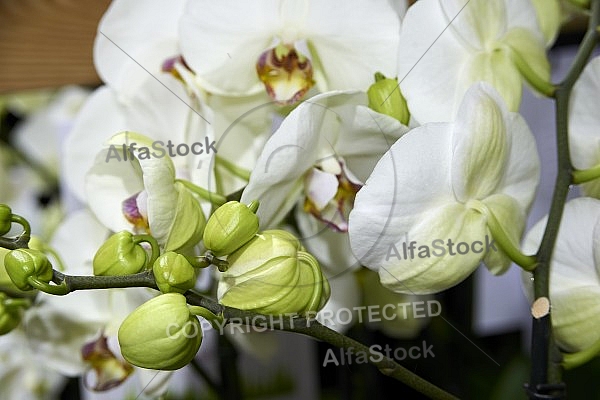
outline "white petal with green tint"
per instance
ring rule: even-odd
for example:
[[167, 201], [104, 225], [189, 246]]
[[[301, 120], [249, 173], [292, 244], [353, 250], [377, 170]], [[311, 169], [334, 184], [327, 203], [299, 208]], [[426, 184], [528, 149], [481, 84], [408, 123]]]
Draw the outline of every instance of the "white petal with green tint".
[[505, 121], [507, 112], [500, 97], [489, 86], [477, 85], [468, 92], [459, 110], [459, 118], [454, 125], [452, 135], [453, 156], [452, 173], [452, 186], [457, 200], [462, 201], [469, 199], [482, 199], [495, 191], [502, 179], [504, 173], [510, 145], [510, 138], [507, 134]]

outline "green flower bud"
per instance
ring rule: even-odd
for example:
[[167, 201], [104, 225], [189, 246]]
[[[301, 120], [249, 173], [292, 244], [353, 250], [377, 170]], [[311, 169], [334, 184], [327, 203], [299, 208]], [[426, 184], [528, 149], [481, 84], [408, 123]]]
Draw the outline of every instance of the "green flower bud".
[[174, 370], [182, 368], [190, 362], [196, 354], [202, 341], [201, 325], [197, 317], [191, 314], [184, 296], [178, 293], [167, 293], [154, 298], [145, 303], [132, 312], [124, 321], [119, 329], [118, 338], [123, 357], [132, 364], [144, 368], [162, 370]]
[[8, 333], [18, 326], [21, 320], [21, 311], [17, 308], [11, 307], [7, 307], [5, 304], [6, 299], [8, 298], [6, 294], [0, 292], [0, 336]]
[[254, 237], [258, 231], [259, 227], [259, 220], [255, 213], [258, 206], [258, 202], [253, 202], [247, 206], [245, 204], [235, 201], [230, 201], [218, 208], [211, 216], [208, 221], [205, 229], [203, 238], [205, 246], [217, 257], [228, 255], [241, 247]]
[[157, 286], [163, 294], [171, 292], [183, 293], [194, 287], [198, 274], [198, 272], [183, 255], [173, 252], [166, 252], [157, 259], [153, 265], [153, 272]]
[[0, 236], [4, 235], [10, 231], [12, 224], [12, 212], [11, 208], [4, 204], [0, 204]]
[[410, 115], [406, 101], [401, 92], [396, 79], [386, 78], [382, 73], [375, 73], [375, 83], [371, 85], [367, 92], [369, 102], [368, 107], [375, 111], [393, 117], [406, 126], [410, 119]]
[[265, 314], [305, 313], [319, 311], [328, 300], [330, 292], [328, 281], [323, 275], [317, 260], [304, 250], [297, 238], [287, 232], [279, 230], [271, 230], [263, 232], [228, 257], [229, 269], [221, 275], [218, 290], [219, 301], [224, 305]]
[[24, 292], [18, 289], [13, 282], [7, 273], [4, 261], [5, 257], [10, 251], [10, 250], [4, 248], [0, 248], [0, 291], [12, 296], [20, 297], [27, 296], [34, 293], [32, 292]]
[[146, 251], [137, 243], [133, 234], [126, 231], [121, 231], [111, 236], [98, 250], [93, 260], [93, 266], [94, 274], [98, 276], [120, 276], [134, 274], [140, 272], [144, 267], [146, 263]]
[[28, 281], [30, 277], [46, 283], [50, 282], [53, 276], [53, 271], [52, 266], [45, 254], [38, 250], [30, 249], [17, 249], [9, 252], [4, 259], [4, 264], [8, 275], [16, 287], [20, 290], [26, 291], [34, 289]]

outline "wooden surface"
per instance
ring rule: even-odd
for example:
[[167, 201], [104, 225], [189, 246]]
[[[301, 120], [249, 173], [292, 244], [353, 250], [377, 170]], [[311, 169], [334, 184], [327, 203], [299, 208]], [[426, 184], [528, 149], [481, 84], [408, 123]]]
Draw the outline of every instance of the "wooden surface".
[[99, 84], [99, 79], [94, 70], [92, 59], [92, 48], [98, 22], [111, 0], [0, 0], [0, 93], [18, 90], [52, 87], [73, 83], [82, 84]]
[[[52, 88], [67, 84], [95, 85], [100, 83], [93, 66], [92, 55], [93, 42], [99, 20], [109, 4], [111, 0], [0, 0], [0, 93], [29, 89]], [[585, 19], [578, 19], [565, 27], [564, 32], [581, 32], [585, 26]]]

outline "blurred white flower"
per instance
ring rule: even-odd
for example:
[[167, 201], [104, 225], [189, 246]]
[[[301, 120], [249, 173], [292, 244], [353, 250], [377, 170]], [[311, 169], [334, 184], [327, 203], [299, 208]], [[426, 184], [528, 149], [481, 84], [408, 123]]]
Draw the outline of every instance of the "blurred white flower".
[[58, 397], [66, 381], [57, 371], [48, 368], [47, 359], [30, 347], [30, 342], [22, 329], [18, 328], [7, 334], [0, 337], [0, 391], [3, 398], [10, 399], [37, 400], [52, 400]]

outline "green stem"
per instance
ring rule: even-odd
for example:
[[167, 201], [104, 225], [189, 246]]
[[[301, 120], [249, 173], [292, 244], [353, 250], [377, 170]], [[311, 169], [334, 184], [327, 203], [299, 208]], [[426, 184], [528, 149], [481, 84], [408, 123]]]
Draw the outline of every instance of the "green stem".
[[523, 254], [517, 246], [513, 242], [497, 219], [494, 214], [486, 205], [481, 202], [476, 202], [479, 204], [472, 206], [477, 210], [486, 216], [488, 227], [494, 239], [498, 244], [501, 250], [514, 262], [528, 272], [536, 268], [537, 261], [534, 256]]
[[42, 281], [37, 278], [32, 276], [27, 279], [28, 283], [34, 288], [48, 294], [57, 295], [61, 296], [70, 293], [70, 291], [66, 284], [63, 282], [57, 285], [52, 285], [43, 281]]
[[523, 58], [517, 51], [513, 50], [511, 52], [511, 56], [521, 74], [528, 83], [539, 92], [547, 97], [553, 97], [557, 89], [557, 87], [550, 82], [542, 78]]
[[28, 248], [28, 244], [31, 237], [25, 235], [21, 235], [16, 238], [8, 238], [0, 237], [0, 247], [7, 249], [12, 250], [23, 248]]
[[216, 163], [221, 166], [234, 175], [246, 181], [249, 181], [251, 173], [250, 171], [244, 168], [238, 166], [222, 157], [217, 155], [216, 158]]
[[149, 261], [146, 265], [146, 269], [151, 269], [154, 263], [158, 257], [160, 253], [160, 249], [158, 244], [156, 240], [153, 236], [149, 235], [135, 235], [133, 242], [135, 244], [139, 244], [144, 242], [148, 243], [151, 247], [151, 256]]
[[79, 290], [100, 289], [139, 287], [147, 287], [157, 289], [157, 287], [151, 270], [142, 272], [136, 274], [121, 276], [75, 276], [63, 274], [55, 270], [53, 281], [59, 285], [63, 284], [68, 288], [68, 293]]
[[13, 214], [11, 218], [11, 221], [16, 223], [22, 226], [23, 227], [23, 231], [21, 235], [20, 236], [28, 237], [28, 239], [31, 235], [31, 228], [29, 222], [24, 218], [18, 215], [14, 214]]
[[42, 181], [46, 183], [47, 187], [53, 192], [58, 193], [59, 189], [59, 183], [56, 175], [48, 170], [43, 164], [37, 162], [7, 140], [0, 139], [0, 142], [4, 142], [10, 149], [12, 153], [19, 161], [28, 166], [37, 174]]
[[[536, 300], [542, 297], [549, 297], [549, 286], [550, 264], [563, 212], [572, 178], [573, 169], [570, 158], [568, 135], [568, 120], [569, 102], [572, 89], [587, 63], [597, 42], [599, 37], [597, 28], [600, 24], [600, 0], [593, 0], [592, 11], [588, 28], [574, 61], [565, 79], [558, 86], [554, 96], [556, 100], [556, 111], [558, 171], [547, 224], [540, 246], [536, 255], [539, 264], [533, 272], [534, 282], [534, 296]], [[532, 366], [529, 386], [530, 398], [535, 399], [540, 386], [559, 383], [562, 375], [561, 358], [554, 340], [551, 325], [551, 314], [538, 319], [532, 317], [532, 350], [531, 354]]]
[[176, 179], [175, 181], [180, 183], [188, 189], [207, 201], [216, 206], [220, 206], [227, 202], [226, 197], [208, 190], [200, 187], [196, 185], [189, 181], [181, 179]]
[[198, 261], [204, 263], [208, 262], [208, 263], [216, 266], [220, 272], [225, 272], [229, 268], [229, 264], [226, 260], [222, 260], [213, 255], [211, 251], [208, 251], [202, 256], [197, 257]]
[[202, 317], [208, 321], [212, 325], [215, 330], [219, 330], [223, 325], [223, 321], [224, 319], [222, 315], [217, 315], [213, 313], [209, 310], [203, 307], [199, 306], [192, 305], [188, 305], [188, 310], [189, 308], [191, 314]]
[[572, 171], [572, 182], [575, 184], [580, 184], [585, 183], [600, 177], [600, 165], [597, 165], [591, 168], [583, 170], [576, 170]]

